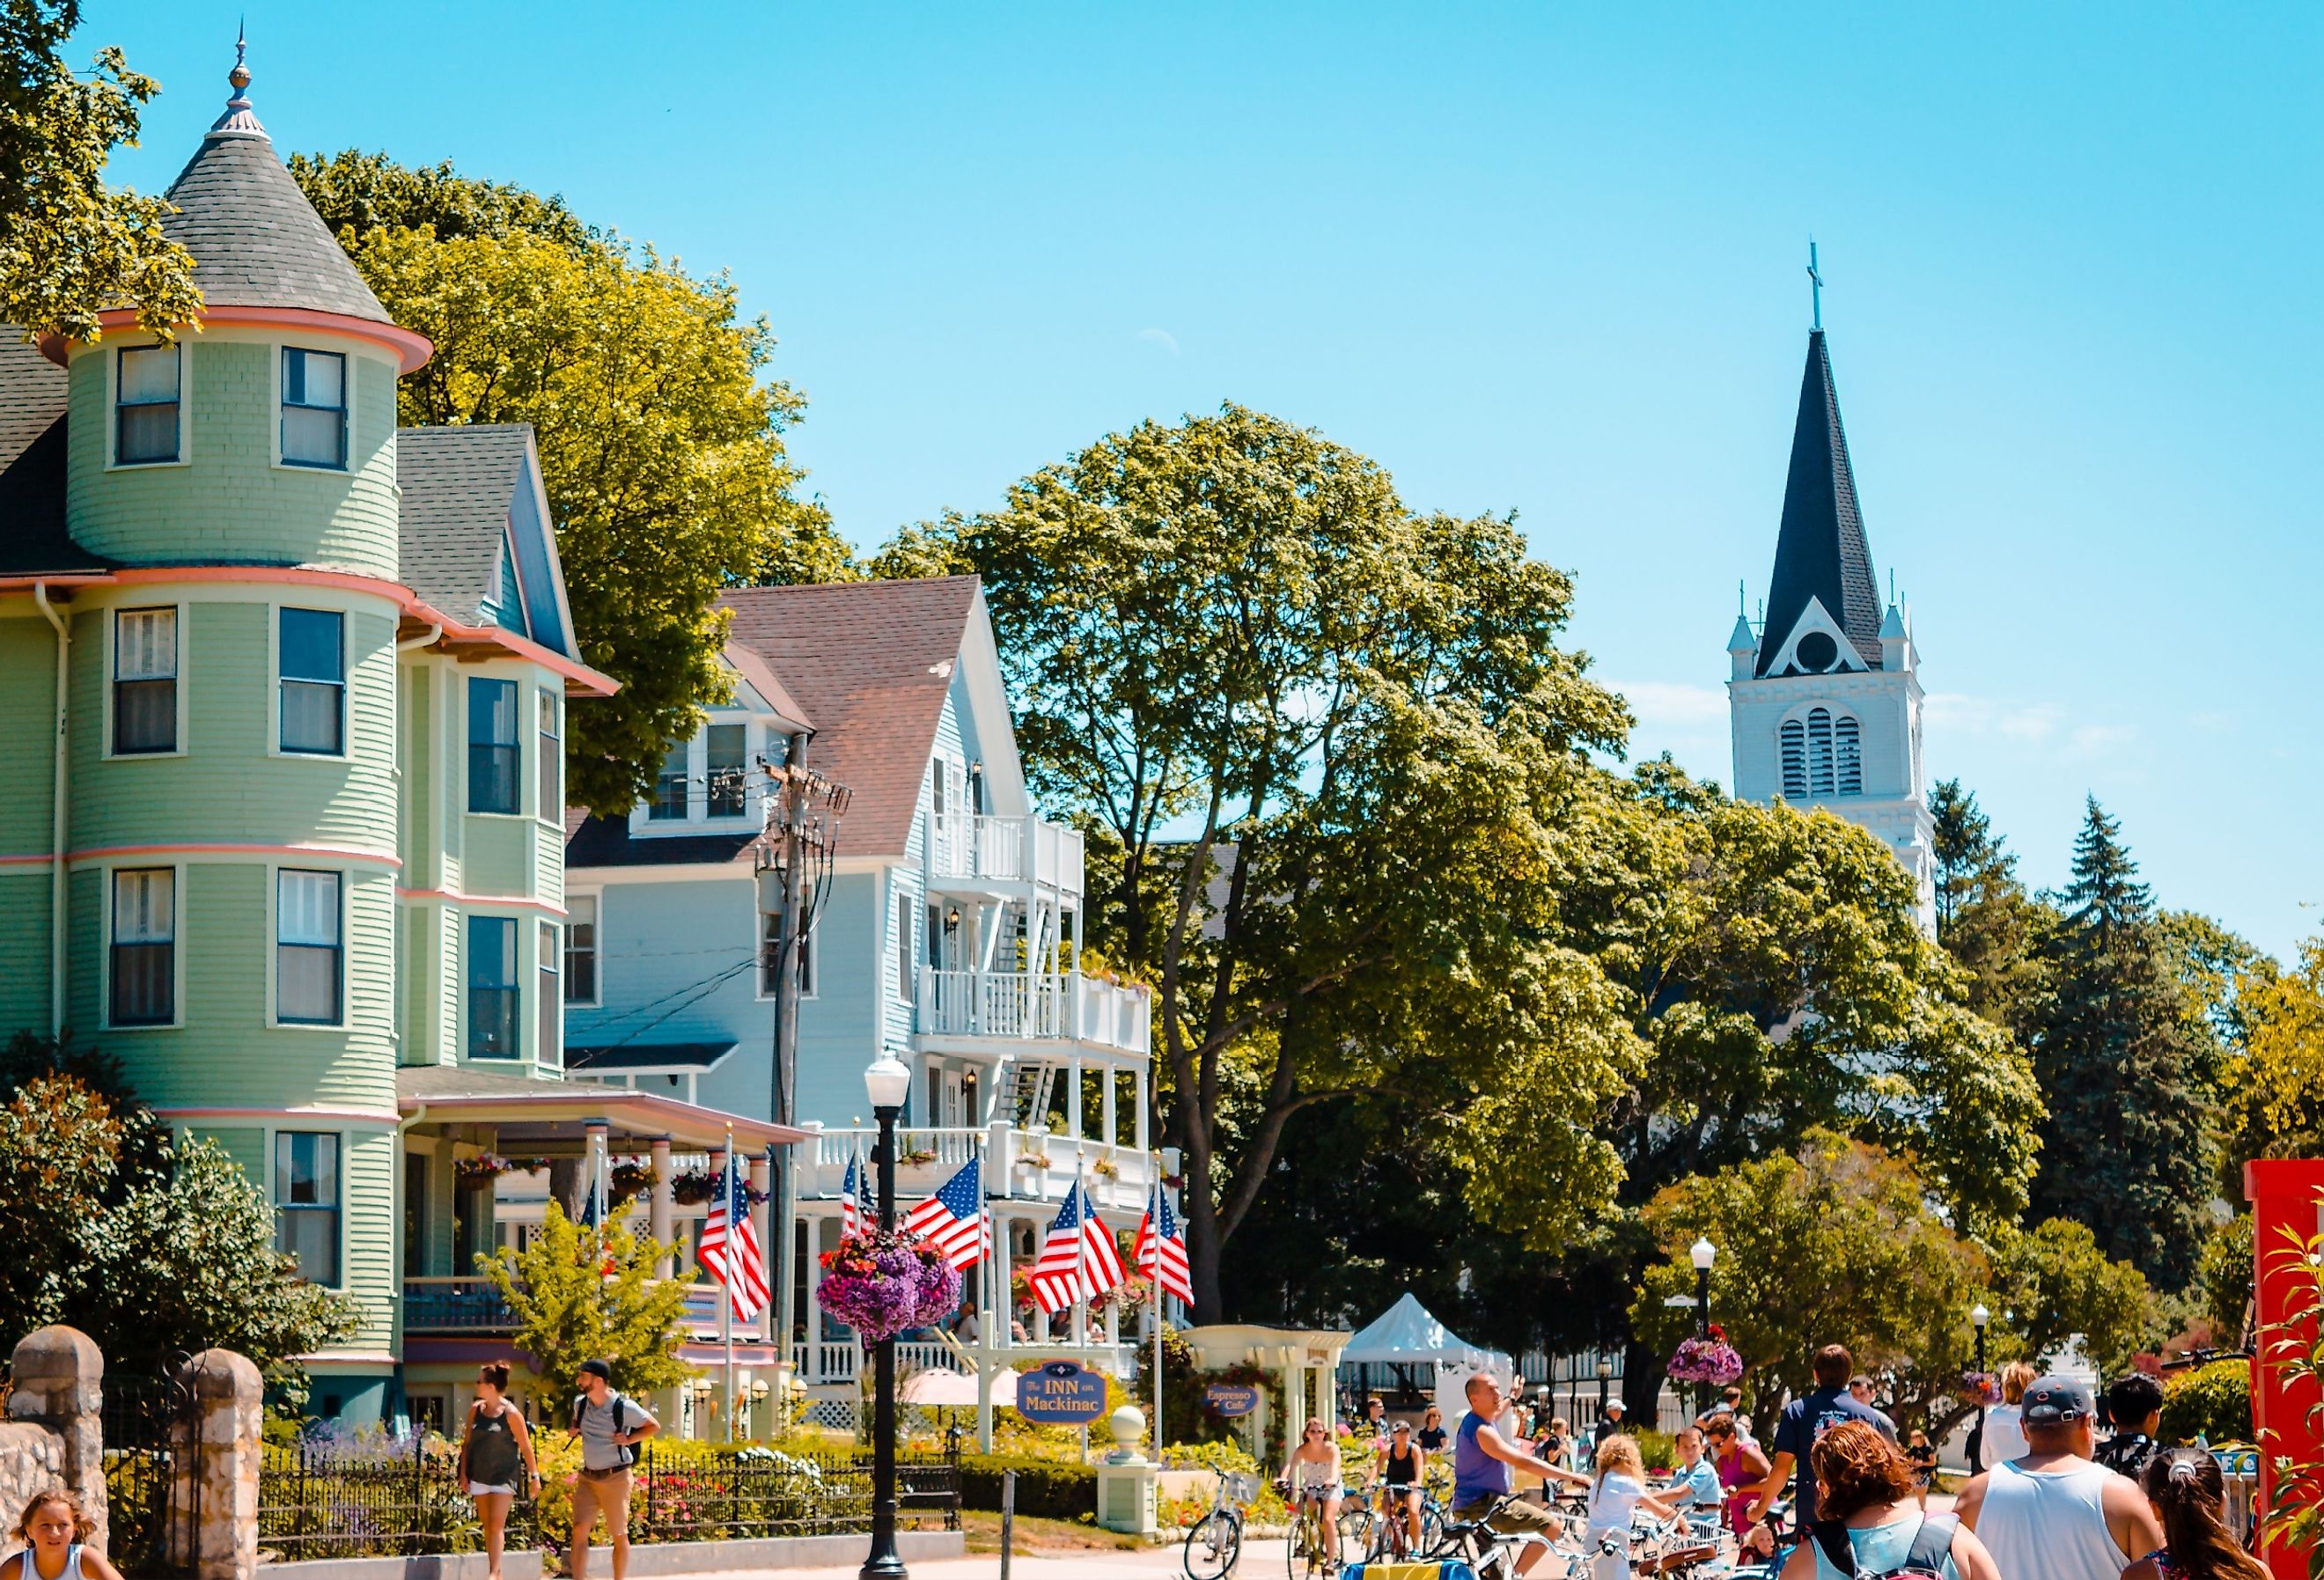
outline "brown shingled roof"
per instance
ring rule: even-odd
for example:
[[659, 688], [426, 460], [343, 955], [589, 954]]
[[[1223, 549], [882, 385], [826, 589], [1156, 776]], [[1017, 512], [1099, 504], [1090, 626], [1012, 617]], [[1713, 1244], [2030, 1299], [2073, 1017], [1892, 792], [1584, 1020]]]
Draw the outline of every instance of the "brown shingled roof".
[[941, 709], [964, 643], [979, 583], [974, 576], [909, 580], [735, 589], [719, 600], [733, 614], [730, 640], [761, 657], [816, 726], [807, 762], [820, 772], [849, 786], [853, 797], [842, 827], [841, 848], [847, 855], [900, 855], [905, 852]]

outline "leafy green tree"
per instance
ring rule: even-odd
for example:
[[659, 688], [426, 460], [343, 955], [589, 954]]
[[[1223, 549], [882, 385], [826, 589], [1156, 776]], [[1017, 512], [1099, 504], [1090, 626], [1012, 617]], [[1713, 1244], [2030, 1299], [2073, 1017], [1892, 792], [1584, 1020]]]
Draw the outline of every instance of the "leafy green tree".
[[575, 1224], [551, 1199], [540, 1232], [521, 1252], [508, 1245], [476, 1258], [476, 1267], [493, 1285], [515, 1316], [514, 1347], [530, 1357], [548, 1400], [558, 1409], [576, 1392], [579, 1367], [586, 1359], [604, 1358], [611, 1362], [615, 1387], [632, 1393], [677, 1385], [692, 1373], [678, 1352], [686, 1341], [685, 1289], [692, 1276], [659, 1280], [653, 1275], [657, 1260], [673, 1254], [675, 1247], [632, 1234], [617, 1222], [601, 1228]]
[[1963, 1000], [1979, 1013], [2023, 1039], [2026, 1035], [2043, 988], [2041, 942], [2058, 921], [2053, 910], [2029, 894], [2016, 875], [2016, 857], [1991, 830], [1989, 818], [1957, 779], [1935, 784], [1929, 801], [1934, 829], [1935, 889], [1939, 941], [1967, 974]]
[[2206, 1238], [2199, 1259], [2198, 1283], [2204, 1315], [2214, 1326], [2218, 1343], [2240, 1346], [2252, 1315], [2255, 1284], [2253, 1215], [2246, 1210], [2218, 1227]]
[[1090, 943], [1154, 986], [1166, 1139], [1185, 1151], [1196, 1311], [1206, 1321], [1222, 1313], [1220, 1255], [1273, 1174], [1285, 1124], [1313, 1104], [1409, 1088], [1440, 1146], [1456, 1161], [1525, 1141], [1532, 1166], [1564, 1188], [1515, 1197], [1473, 1169], [1474, 1205], [1543, 1243], [1582, 1221], [1611, 1194], [1617, 1164], [1593, 1127], [1638, 1057], [1616, 996], [1591, 960], [1554, 941], [1560, 801], [1628, 725], [1619, 700], [1584, 679], [1584, 661], [1556, 644], [1572, 597], [1566, 577], [1529, 558], [1511, 522], [1411, 512], [1379, 466], [1307, 430], [1231, 403], [1214, 414], [1113, 434], [1016, 484], [1000, 510], [919, 528], [881, 561], [887, 568], [972, 567], [984, 577], [1019, 715], [1019, 739], [1036, 790], [1055, 804], [1092, 808]]
[[2250, 1028], [2246, 1046], [2228, 1058], [2222, 1071], [2225, 1194], [2240, 1198], [2242, 1165], [2255, 1159], [2313, 1157], [2324, 1152], [2324, 938], [2303, 940], [2297, 963], [2281, 972], [2263, 965], [2246, 975], [2238, 993], [2238, 1012]]
[[2066, 923], [2044, 949], [2053, 987], [2033, 1043], [2034, 1067], [2050, 1112], [2041, 1132], [2047, 1166], [2034, 1181], [2033, 1206], [2038, 1216], [2068, 1218], [2088, 1225], [2107, 1254], [2130, 1261], [2168, 1290], [2183, 1289], [2193, 1274], [2209, 1176], [2203, 1156], [2208, 1105], [2182, 989], [2165, 954], [2152, 901], [2114, 819], [2092, 798], [2076, 843], [2072, 881], [2063, 896]]
[[2005, 1312], [2001, 1335], [2014, 1335], [2018, 1354], [2030, 1357], [2051, 1354], [2079, 1333], [2084, 1352], [2107, 1377], [2128, 1370], [2133, 1357], [2156, 1333], [2158, 1305], [2144, 1276], [2133, 1265], [2107, 1256], [2087, 1226], [2053, 1217], [2027, 1231], [2002, 1225], [1990, 1235], [1993, 1293], [1986, 1303]]
[[102, 173], [115, 149], [136, 143], [142, 106], [159, 90], [154, 79], [131, 70], [118, 47], [103, 48], [84, 73], [65, 60], [62, 50], [81, 19], [78, 0], [9, 0], [0, 13], [0, 318], [33, 334], [55, 333], [83, 341], [99, 337], [98, 312], [126, 304], [135, 306], [141, 327], [161, 333], [194, 319], [201, 304], [190, 254], [163, 236], [162, 222], [171, 211], [165, 201], [106, 184]]
[[[583, 657], [622, 683], [619, 695], [574, 708], [567, 744], [571, 801], [607, 814], [625, 811], [650, 781], [669, 740], [689, 735], [727, 684], [718, 661], [726, 622], [711, 605], [722, 588], [739, 583], [841, 579], [854, 571], [820, 504], [802, 499], [782, 435], [804, 412], [805, 400], [787, 383], [764, 377], [776, 341], [765, 319], [742, 320], [731, 280], [688, 275], [677, 263], [600, 233], [577, 239], [561, 204], [435, 170], [406, 171], [373, 154], [302, 160], [303, 187], [321, 208], [348, 222], [340, 234], [359, 271], [399, 323], [431, 338], [433, 360], [401, 383], [400, 415], [406, 424], [528, 422], [534, 428]], [[440, 219], [463, 234], [447, 238], [428, 228]]]
[[120, 1107], [70, 1076], [37, 1075], [24, 1084], [0, 1114], [0, 1220], [12, 1225], [10, 1253], [0, 1261], [0, 1335], [15, 1335], [60, 1320], [83, 1328], [117, 1366], [151, 1366], [171, 1353], [223, 1345], [238, 1350], [281, 1381], [296, 1377], [295, 1357], [352, 1333], [357, 1311], [351, 1299], [300, 1279], [294, 1261], [273, 1249], [273, 1210], [215, 1142], [173, 1141], [167, 1127], [143, 1109]]

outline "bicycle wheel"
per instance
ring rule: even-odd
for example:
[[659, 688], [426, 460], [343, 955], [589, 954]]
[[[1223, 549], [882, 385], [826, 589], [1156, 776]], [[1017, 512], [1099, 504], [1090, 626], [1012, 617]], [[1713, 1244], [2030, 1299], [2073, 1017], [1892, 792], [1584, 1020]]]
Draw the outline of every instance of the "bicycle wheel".
[[1426, 1556], [1438, 1550], [1443, 1545], [1444, 1515], [1443, 1511], [1434, 1501], [1424, 1501], [1422, 1511], [1420, 1540], [1416, 1553], [1420, 1556]]
[[1239, 1557], [1242, 1522], [1231, 1510], [1214, 1508], [1206, 1517], [1189, 1529], [1184, 1546], [1184, 1568], [1188, 1580], [1222, 1580], [1231, 1572]]
[[1375, 1533], [1380, 1523], [1368, 1505], [1351, 1505], [1343, 1509], [1338, 1521], [1342, 1563], [1349, 1562], [1349, 1555], [1363, 1556], [1369, 1553], [1375, 1539]]

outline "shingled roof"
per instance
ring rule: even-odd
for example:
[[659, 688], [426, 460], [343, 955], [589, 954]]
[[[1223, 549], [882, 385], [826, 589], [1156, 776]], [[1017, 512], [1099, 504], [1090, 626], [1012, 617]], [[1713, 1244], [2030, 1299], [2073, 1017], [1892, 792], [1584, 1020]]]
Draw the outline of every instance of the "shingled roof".
[[71, 540], [66, 530], [65, 496], [67, 374], [12, 327], [0, 326], [0, 575], [90, 572], [110, 568], [112, 562], [88, 551]]
[[1877, 577], [1861, 519], [1824, 333], [1812, 330], [1800, 397], [1777, 547], [1755, 673], [1766, 676], [1812, 598], [1819, 600], [1842, 630], [1866, 665], [1876, 670], [1882, 665], [1881, 616]]
[[238, 60], [232, 78], [235, 93], [165, 196], [179, 211], [164, 221], [164, 234], [190, 251], [198, 263], [193, 277], [208, 306], [301, 309], [382, 323], [392, 321], [275, 152], [247, 97], [249, 74]]
[[485, 609], [508, 530], [511, 507], [527, 459], [529, 428], [520, 424], [401, 428], [397, 436], [398, 482], [401, 492], [401, 563], [404, 582], [428, 604], [466, 624], [489, 624], [493, 617]]

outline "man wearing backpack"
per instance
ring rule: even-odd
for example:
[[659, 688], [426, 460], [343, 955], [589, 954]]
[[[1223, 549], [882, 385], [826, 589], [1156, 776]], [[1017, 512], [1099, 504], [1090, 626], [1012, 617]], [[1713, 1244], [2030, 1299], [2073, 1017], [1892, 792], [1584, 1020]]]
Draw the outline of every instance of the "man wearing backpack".
[[[1797, 1474], [1791, 1509], [1796, 1529], [1804, 1531], [1817, 1517], [1816, 1484], [1810, 1456], [1815, 1443], [1828, 1431], [1843, 1421], [1858, 1420], [1893, 1441], [1893, 1428], [1885, 1414], [1856, 1400], [1847, 1390], [1853, 1365], [1851, 1354], [1842, 1345], [1831, 1344], [1820, 1349], [1812, 1362], [1816, 1387], [1812, 1392], [1790, 1401], [1782, 1411], [1771, 1443], [1770, 1471], [1759, 1486], [1748, 1517], [1756, 1523]], [[1749, 1539], [1765, 1543], [1764, 1533], [1755, 1530]]]
[[2001, 1580], [1995, 1558], [1974, 1534], [1949, 1515], [1927, 1516], [1919, 1509], [1911, 1465], [1891, 1439], [1868, 1422], [1850, 1418], [1835, 1424], [1812, 1445], [1807, 1469], [1820, 1488], [1820, 1518], [1803, 1530], [1804, 1538], [1785, 1563], [1779, 1580]]
[[2055, 1374], [2040, 1378], [2024, 1391], [2021, 1417], [2030, 1452], [1969, 1480], [1957, 1495], [1956, 1510], [1964, 1525], [1979, 1535], [2009, 1580], [2117, 1580], [2124, 1567], [2166, 1545], [2164, 1532], [2138, 1484], [2092, 1461], [2095, 1400], [2086, 1385]]
[[613, 1580], [626, 1580], [629, 1545], [627, 1526], [632, 1473], [637, 1446], [659, 1432], [659, 1421], [640, 1404], [611, 1388], [611, 1363], [599, 1358], [583, 1362], [578, 1379], [581, 1392], [574, 1400], [569, 1431], [581, 1439], [584, 1461], [572, 1492], [571, 1580], [585, 1580], [590, 1536], [601, 1510], [607, 1522]]

